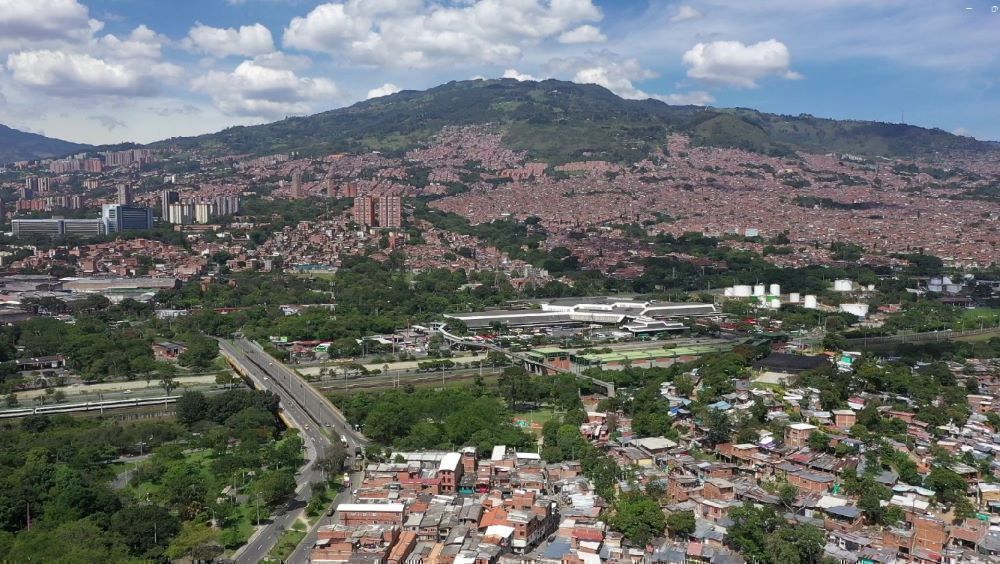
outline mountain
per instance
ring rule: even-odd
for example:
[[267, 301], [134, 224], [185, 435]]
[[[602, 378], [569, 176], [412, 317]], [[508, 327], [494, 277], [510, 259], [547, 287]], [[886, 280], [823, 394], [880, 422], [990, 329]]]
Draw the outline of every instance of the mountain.
[[426, 141], [444, 126], [489, 123], [500, 124], [507, 130], [503, 142], [511, 148], [528, 151], [530, 158], [555, 162], [591, 158], [629, 162], [646, 156], [653, 145], [661, 144], [669, 132], [687, 133], [696, 144], [738, 148], [778, 155], [800, 150], [811, 152], [844, 152], [875, 156], [915, 157], [945, 152], [994, 151], [1000, 146], [938, 130], [898, 124], [768, 114], [748, 109], [719, 109], [690, 106], [674, 106], [655, 100], [625, 100], [603, 87], [553, 80], [520, 82], [512, 79], [455, 81], [423, 91], [405, 91], [310, 116], [289, 118], [265, 125], [232, 127], [213, 134], [160, 141], [152, 147], [176, 147], [218, 153], [271, 153], [293, 151], [316, 154], [378, 150], [396, 154]]
[[47, 137], [38, 134], [23, 132], [0, 124], [0, 164], [18, 161], [62, 156], [77, 152], [92, 149], [89, 145], [75, 143]]

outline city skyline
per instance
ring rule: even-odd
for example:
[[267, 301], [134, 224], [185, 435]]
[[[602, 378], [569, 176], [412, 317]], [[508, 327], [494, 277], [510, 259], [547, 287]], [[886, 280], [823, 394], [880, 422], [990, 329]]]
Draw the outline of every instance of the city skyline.
[[444, 2], [424, 0], [323, 2], [313, 1], [218, 0], [196, 4], [184, 1], [163, 5], [150, 1], [4, 0], [0, 20], [4, 37], [0, 42], [0, 124], [78, 142], [152, 141], [329, 110], [400, 89], [424, 89], [447, 81], [475, 78], [560, 79], [599, 84], [624, 97], [729, 107], [751, 107], [769, 112], [908, 123], [986, 139], [1000, 139], [1000, 111], [996, 107], [998, 61], [993, 56], [1000, 19], [985, 2], [822, 1], [803, 6], [772, 0], [747, 5], [719, 0], [609, 2], [585, 0]]

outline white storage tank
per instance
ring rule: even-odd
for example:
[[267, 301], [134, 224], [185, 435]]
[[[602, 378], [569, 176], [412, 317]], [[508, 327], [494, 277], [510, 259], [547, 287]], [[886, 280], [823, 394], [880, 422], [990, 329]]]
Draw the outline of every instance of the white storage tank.
[[792, 303], [798, 303], [800, 300], [800, 293], [794, 292], [789, 294], [788, 302]]
[[769, 295], [774, 296], [780, 296], [781, 292], [781, 288], [779, 284], [770, 284], [769, 289]]
[[833, 290], [839, 292], [848, 292], [852, 291], [852, 281], [844, 279], [836, 280], [834, 282]]
[[737, 285], [733, 287], [733, 292], [735, 297], [747, 297], [751, 296], [752, 292], [751, 286], [747, 285]]
[[756, 296], [763, 296], [765, 293], [765, 285], [761, 284], [758, 284], [753, 286], [753, 295]]
[[728, 287], [724, 289], [724, 296], [727, 297], [734, 297], [735, 293], [734, 288], [730, 287]]
[[839, 305], [839, 310], [842, 312], [854, 315], [860, 318], [864, 318], [867, 314], [869, 309], [869, 305], [860, 303], [847, 303]]
[[775, 297], [770, 299], [769, 304], [770, 308], [773, 309], [780, 309], [781, 305], [781, 302], [779, 298]]
[[805, 295], [804, 300], [803, 307], [807, 309], [817, 309], [817, 299], [815, 295]]

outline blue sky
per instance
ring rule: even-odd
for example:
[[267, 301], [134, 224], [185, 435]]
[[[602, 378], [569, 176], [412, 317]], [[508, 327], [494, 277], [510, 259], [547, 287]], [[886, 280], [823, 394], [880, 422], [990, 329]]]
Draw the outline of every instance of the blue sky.
[[447, 81], [478, 77], [555, 78], [600, 84], [626, 98], [658, 98], [666, 102], [751, 107], [771, 112], [910, 123], [1000, 141], [1000, 14], [991, 13], [991, 2], [975, 0], [335, 0], [0, 0], [0, 124], [80, 142], [150, 141], [327, 110], [400, 89], [422, 89]]

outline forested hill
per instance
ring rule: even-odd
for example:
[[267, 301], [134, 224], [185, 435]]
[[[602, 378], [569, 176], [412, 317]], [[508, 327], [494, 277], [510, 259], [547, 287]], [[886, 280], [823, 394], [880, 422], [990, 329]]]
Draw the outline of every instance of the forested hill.
[[33, 160], [43, 158], [63, 156], [74, 152], [88, 150], [90, 146], [47, 137], [33, 133], [23, 132], [0, 124], [0, 165], [25, 160]]
[[173, 146], [222, 153], [268, 153], [298, 150], [309, 153], [354, 152], [373, 150], [396, 153], [417, 145], [447, 125], [496, 123], [508, 129], [504, 141], [510, 148], [528, 150], [530, 158], [557, 161], [595, 158], [630, 161], [645, 157], [653, 144], [661, 144], [668, 132], [687, 133], [698, 144], [739, 148], [780, 155], [794, 151], [855, 153], [872, 156], [912, 157], [953, 151], [998, 151], [999, 145], [941, 131], [899, 124], [821, 119], [810, 116], [782, 116], [745, 109], [717, 109], [692, 106], [674, 106], [655, 100], [624, 100], [603, 87], [553, 80], [520, 82], [512, 79], [451, 82], [425, 91], [405, 91], [307, 117], [297, 117], [263, 125], [233, 127], [214, 134], [160, 141], [154, 147]]

